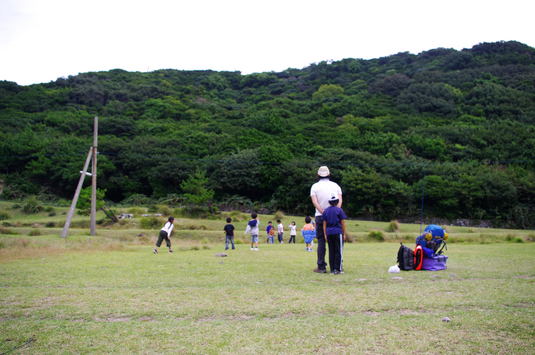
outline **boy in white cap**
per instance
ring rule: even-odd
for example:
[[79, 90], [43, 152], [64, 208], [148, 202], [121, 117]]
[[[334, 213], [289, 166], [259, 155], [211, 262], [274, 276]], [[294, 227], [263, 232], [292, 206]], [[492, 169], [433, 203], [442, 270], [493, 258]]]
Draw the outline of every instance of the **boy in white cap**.
[[325, 274], [327, 265], [325, 261], [326, 247], [326, 237], [323, 230], [323, 219], [322, 215], [325, 209], [329, 208], [329, 199], [333, 196], [338, 197], [337, 207], [341, 208], [342, 204], [342, 191], [339, 185], [334, 182], [330, 181], [330, 172], [327, 166], [321, 166], [317, 173], [319, 181], [312, 185], [310, 193], [312, 202], [316, 210], [315, 212], [316, 234], [318, 243], [317, 250], [317, 268], [312, 271]]
[[346, 231], [345, 220], [347, 217], [343, 210], [336, 206], [338, 202], [338, 196], [332, 195], [329, 200], [330, 207], [326, 208], [323, 213], [323, 230], [324, 236], [326, 236], [329, 247], [329, 264], [332, 274], [338, 274], [343, 273], [343, 245], [346, 238]]

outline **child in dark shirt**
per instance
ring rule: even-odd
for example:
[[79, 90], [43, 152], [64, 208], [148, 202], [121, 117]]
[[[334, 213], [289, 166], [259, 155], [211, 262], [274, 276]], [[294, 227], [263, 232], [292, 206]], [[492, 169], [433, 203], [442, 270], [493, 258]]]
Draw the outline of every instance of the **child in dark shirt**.
[[343, 244], [346, 239], [346, 233], [345, 220], [347, 217], [343, 210], [336, 205], [339, 203], [338, 197], [333, 195], [329, 200], [330, 206], [324, 210], [322, 217], [323, 217], [323, 228], [324, 234], [327, 238], [329, 253], [329, 262], [331, 273], [336, 274], [343, 273]]
[[226, 220], [227, 224], [224, 226], [224, 230], [226, 235], [225, 242], [225, 250], [229, 250], [229, 242], [232, 246], [233, 251], [235, 249], [234, 240], [234, 226], [231, 224], [232, 220], [229, 216]]

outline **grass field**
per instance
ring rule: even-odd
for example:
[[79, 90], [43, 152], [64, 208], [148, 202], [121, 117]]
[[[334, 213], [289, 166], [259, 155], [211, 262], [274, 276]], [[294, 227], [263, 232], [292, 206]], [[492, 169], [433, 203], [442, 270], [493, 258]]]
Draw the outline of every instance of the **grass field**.
[[[350, 230], [357, 242], [345, 244], [344, 275], [315, 274], [311, 271], [315, 265], [315, 253], [305, 253], [303, 244], [261, 245], [258, 252], [250, 251], [247, 244], [240, 244], [224, 258], [215, 255], [223, 251], [220, 230], [224, 224], [219, 220], [178, 219], [179, 224], [190, 229], [179, 229], [174, 239], [176, 253], [168, 254], [163, 247], [158, 255], [151, 254], [151, 243], [156, 231], [141, 229], [134, 224], [99, 229], [97, 237], [87, 237], [87, 229], [74, 229], [67, 241], [59, 238], [59, 227], [42, 227], [49, 217], [42, 216], [40, 221], [11, 212], [13, 216], [0, 235], [0, 353], [142, 353], [241, 354], [262, 353], [322, 354], [491, 353], [535, 354], [535, 243], [531, 243], [534, 232], [462, 228], [448, 228], [452, 242], [459, 237], [464, 243], [449, 243], [448, 270], [436, 272], [414, 271], [388, 275], [387, 268], [394, 264], [398, 244], [367, 241], [367, 230], [384, 230], [386, 223], [350, 221]], [[401, 225], [400, 233], [385, 233], [387, 241], [417, 236], [419, 225]], [[245, 220], [236, 222], [238, 229], [245, 228]], [[40, 235], [30, 236], [37, 229]]]

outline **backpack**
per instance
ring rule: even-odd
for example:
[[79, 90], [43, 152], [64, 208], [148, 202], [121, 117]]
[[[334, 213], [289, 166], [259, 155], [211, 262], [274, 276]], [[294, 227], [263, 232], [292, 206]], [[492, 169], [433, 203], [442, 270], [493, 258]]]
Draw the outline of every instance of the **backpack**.
[[431, 224], [426, 227], [423, 234], [416, 238], [416, 244], [421, 246], [426, 256], [431, 257], [434, 255], [439, 255], [443, 253], [444, 247], [447, 251], [446, 242], [448, 238], [448, 234], [441, 226]]
[[400, 247], [398, 251], [397, 260], [400, 270], [413, 270], [414, 268], [414, 251], [401, 243]]

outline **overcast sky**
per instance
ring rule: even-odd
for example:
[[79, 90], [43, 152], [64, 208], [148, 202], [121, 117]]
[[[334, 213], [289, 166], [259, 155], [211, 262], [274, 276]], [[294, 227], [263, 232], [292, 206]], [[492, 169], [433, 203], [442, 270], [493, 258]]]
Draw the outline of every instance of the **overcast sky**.
[[469, 48], [478, 43], [505, 40], [516, 40], [535, 47], [535, 1], [529, 0], [327, 0], [187, 0], [0, 0], [0, 80], [11, 80], [23, 85], [50, 81], [82, 72], [107, 70], [119, 68], [131, 71], [151, 71], [164, 68], [187, 70], [202, 69], [240, 71], [245, 74], [305, 67], [314, 62], [347, 58], [375, 58], [406, 51], [416, 54], [422, 51], [439, 47], [460, 49]]

